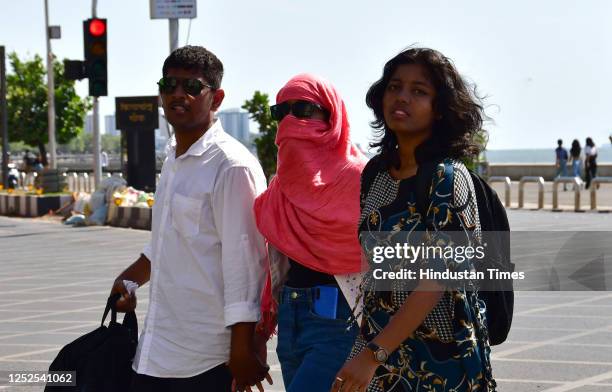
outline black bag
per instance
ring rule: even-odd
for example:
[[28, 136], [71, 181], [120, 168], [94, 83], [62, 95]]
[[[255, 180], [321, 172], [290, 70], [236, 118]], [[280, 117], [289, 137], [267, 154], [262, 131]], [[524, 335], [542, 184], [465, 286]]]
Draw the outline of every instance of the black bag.
[[[76, 386], [46, 386], [44, 392], [121, 392], [129, 390], [132, 376], [132, 361], [135, 354], [138, 339], [137, 320], [134, 312], [126, 313], [122, 324], [117, 323], [117, 313], [115, 305], [121, 294], [115, 294], [108, 298], [100, 327], [68, 344], [62, 349], [49, 367], [49, 371], [76, 371]], [[110, 309], [111, 313], [111, 320], [108, 326], [103, 325]]]
[[[487, 256], [483, 262], [475, 264], [476, 271], [484, 272], [487, 277], [489, 268], [505, 272], [514, 272], [516, 266], [510, 260], [510, 245], [509, 236], [510, 228], [505, 209], [496, 193], [485, 180], [475, 173], [469, 170], [474, 187], [482, 233], [487, 233]], [[486, 314], [489, 339], [491, 345], [499, 345], [506, 340], [512, 324], [514, 301], [513, 282], [510, 278], [479, 281], [480, 286], [478, 296], [486, 304]], [[436, 166], [433, 162], [427, 162], [419, 167], [417, 175], [417, 208], [424, 216], [428, 203], [428, 194]]]

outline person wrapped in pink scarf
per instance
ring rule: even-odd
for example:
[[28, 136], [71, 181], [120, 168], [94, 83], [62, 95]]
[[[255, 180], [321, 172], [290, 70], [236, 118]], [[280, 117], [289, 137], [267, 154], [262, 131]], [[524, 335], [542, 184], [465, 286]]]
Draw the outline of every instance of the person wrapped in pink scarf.
[[368, 159], [350, 142], [350, 128], [345, 105], [337, 91], [328, 81], [310, 74], [302, 74], [294, 77], [278, 92], [275, 105], [271, 107], [272, 115], [279, 123], [276, 141], [278, 148], [277, 172], [266, 191], [257, 198], [254, 207], [258, 229], [269, 242], [270, 278], [263, 300], [264, 316], [263, 330], [271, 331], [278, 319], [278, 340], [277, 353], [280, 361], [286, 390], [291, 392], [304, 391], [329, 391], [336, 374], [346, 360], [358, 332], [357, 320], [354, 315], [362, 268], [360, 247], [357, 234], [359, 214], [360, 174]]

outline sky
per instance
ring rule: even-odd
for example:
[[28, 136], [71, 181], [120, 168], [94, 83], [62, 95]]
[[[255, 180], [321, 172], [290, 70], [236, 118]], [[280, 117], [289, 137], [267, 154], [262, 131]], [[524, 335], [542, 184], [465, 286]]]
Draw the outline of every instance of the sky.
[[[591, 136], [597, 145], [607, 144], [612, 130], [612, 25], [612, 2], [604, 0], [569, 1], [565, 0], [511, 1], [467, 0], [458, 1], [360, 0], [197, 0], [197, 18], [180, 20], [179, 47], [188, 44], [205, 46], [220, 58], [226, 68], [223, 83], [226, 97], [221, 109], [240, 107], [257, 90], [268, 93], [273, 103], [277, 92], [292, 76], [304, 72], [319, 74], [334, 83], [347, 105], [353, 141], [365, 146], [374, 139], [368, 123], [374, 118], [365, 104], [365, 95], [369, 86], [381, 76], [384, 63], [409, 45], [435, 48], [452, 59], [460, 73], [477, 87], [478, 93], [483, 96], [487, 114], [492, 120], [484, 125], [490, 135], [488, 149], [554, 148], [559, 137], [568, 145], [576, 137], [584, 144], [585, 137]], [[156, 95], [163, 62], [170, 50], [168, 20], [150, 20], [149, 0], [98, 0], [97, 14], [108, 19], [109, 96], [101, 98], [101, 114], [113, 114], [115, 96]], [[0, 0], [0, 44], [22, 56], [45, 55], [44, 0]], [[91, 0], [49, 0], [50, 25], [61, 25], [62, 39], [52, 41], [52, 50], [59, 59], [83, 59], [82, 21], [91, 16]], [[83, 96], [87, 94], [87, 81], [80, 81], [76, 90]]]

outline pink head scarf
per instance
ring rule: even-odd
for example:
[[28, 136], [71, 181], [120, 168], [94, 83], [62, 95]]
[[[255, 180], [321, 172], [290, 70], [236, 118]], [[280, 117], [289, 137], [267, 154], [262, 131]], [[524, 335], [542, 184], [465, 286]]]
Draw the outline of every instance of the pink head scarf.
[[345, 105], [334, 87], [324, 79], [308, 74], [294, 76], [279, 92], [276, 101], [280, 103], [290, 100], [303, 100], [317, 103], [330, 112], [329, 121], [296, 118], [289, 113], [279, 124], [276, 140], [278, 148], [277, 174], [272, 180], [267, 190], [256, 199], [254, 208], [258, 228], [271, 244], [292, 259], [311, 269], [329, 274], [355, 273], [361, 270], [360, 247], [357, 237], [357, 227], [359, 215], [360, 174], [368, 159], [349, 141], [349, 125]]

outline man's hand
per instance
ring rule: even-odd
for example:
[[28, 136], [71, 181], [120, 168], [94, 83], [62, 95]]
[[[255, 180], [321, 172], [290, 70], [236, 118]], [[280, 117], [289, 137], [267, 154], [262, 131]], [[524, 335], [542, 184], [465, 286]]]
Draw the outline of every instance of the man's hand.
[[111, 291], [110, 295], [116, 293], [120, 293], [121, 297], [117, 300], [116, 304], [116, 308], [118, 312], [127, 312], [134, 311], [137, 305], [137, 301], [135, 293], [131, 295], [127, 290], [121, 278], [117, 278], [114, 282]]
[[237, 348], [231, 350], [229, 366], [231, 372], [234, 378], [234, 390], [239, 391], [251, 391], [251, 386], [256, 385], [260, 392], [264, 391], [261, 381], [265, 379], [272, 385], [272, 380], [268, 372], [269, 368], [258, 356], [255, 352], [255, 348], [253, 346], [249, 347]]
[[267, 364], [267, 338], [256, 331], [253, 338], [254, 347], [254, 351], [258, 358], [263, 364]]
[[139, 258], [117, 277], [113, 284], [110, 295], [115, 293], [119, 293], [123, 296], [116, 302], [116, 308], [118, 312], [127, 312], [134, 311], [137, 304], [136, 295], [128, 292], [122, 280], [130, 280], [141, 286], [149, 281], [150, 277], [151, 261], [142, 253]]
[[241, 322], [231, 326], [232, 332], [229, 367], [234, 379], [233, 389], [239, 392], [244, 391], [251, 391], [251, 386], [256, 385], [259, 390], [263, 392], [263, 387], [261, 383], [265, 378], [272, 386], [272, 380], [268, 373], [269, 367], [265, 363], [265, 358], [263, 359], [257, 355], [258, 351], [265, 350], [265, 338], [262, 339], [256, 338], [255, 323], [247, 322]]

